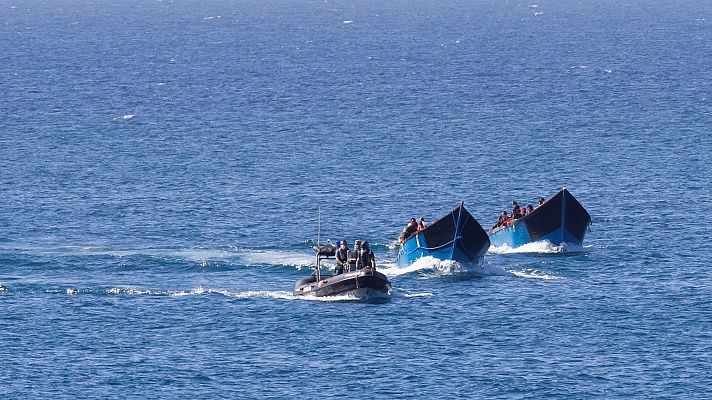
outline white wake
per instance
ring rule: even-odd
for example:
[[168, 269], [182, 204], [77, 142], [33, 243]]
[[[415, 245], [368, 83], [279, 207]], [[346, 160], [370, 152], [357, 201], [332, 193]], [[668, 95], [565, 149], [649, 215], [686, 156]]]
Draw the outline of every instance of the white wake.
[[441, 260], [431, 256], [428, 256], [420, 258], [410, 265], [406, 267], [400, 267], [393, 265], [386, 268], [379, 268], [378, 270], [388, 276], [393, 277], [422, 271], [435, 273], [439, 275], [453, 275], [467, 273], [478, 275], [511, 276], [511, 273], [500, 267], [486, 264], [480, 267], [465, 267], [456, 261], [450, 260]]
[[499, 246], [491, 245], [488, 252], [492, 254], [506, 254], [529, 253], [549, 254], [554, 253], [561, 253], [567, 251], [567, 247], [565, 243], [560, 246], [556, 246], [547, 240], [539, 241], [528, 243], [518, 247], [513, 248], [506, 244]]

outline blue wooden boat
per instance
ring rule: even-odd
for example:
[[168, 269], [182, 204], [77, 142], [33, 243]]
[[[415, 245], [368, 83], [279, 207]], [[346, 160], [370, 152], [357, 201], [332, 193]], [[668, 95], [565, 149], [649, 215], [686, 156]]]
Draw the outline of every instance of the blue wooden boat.
[[586, 231], [592, 221], [590, 215], [568, 190], [564, 187], [554, 196], [526, 215], [504, 226], [493, 229], [488, 232], [492, 245], [499, 247], [505, 245], [513, 248], [532, 242], [546, 240], [557, 246], [563, 245], [577, 247], [582, 246]]
[[411, 264], [422, 257], [431, 256], [441, 260], [450, 260], [457, 261], [460, 265], [460, 272], [478, 272], [482, 271], [483, 258], [490, 245], [490, 241], [486, 232], [477, 221], [465, 208], [462, 202], [453, 211], [424, 229], [412, 235], [403, 242], [399, 251], [397, 261], [398, 265], [403, 267]]

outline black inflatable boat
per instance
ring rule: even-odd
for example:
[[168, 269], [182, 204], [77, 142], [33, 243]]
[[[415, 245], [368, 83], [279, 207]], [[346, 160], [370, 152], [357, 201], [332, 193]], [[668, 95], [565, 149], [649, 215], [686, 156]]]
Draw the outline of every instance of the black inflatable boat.
[[374, 268], [350, 269], [343, 273], [336, 275], [322, 274], [322, 260], [334, 258], [336, 249], [333, 245], [316, 246], [317, 261], [315, 270], [310, 277], [303, 278], [296, 283], [293, 291], [294, 295], [308, 295], [317, 297], [342, 295], [361, 300], [370, 300], [389, 299], [391, 295], [391, 284], [385, 275]]

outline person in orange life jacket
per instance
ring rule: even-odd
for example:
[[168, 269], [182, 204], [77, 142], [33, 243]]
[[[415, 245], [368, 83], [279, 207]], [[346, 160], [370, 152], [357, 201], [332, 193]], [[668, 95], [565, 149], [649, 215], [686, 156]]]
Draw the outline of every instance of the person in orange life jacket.
[[513, 219], [512, 215], [507, 216], [506, 211], [503, 211], [504, 220], [502, 222], [501, 226], [507, 226]]
[[522, 217], [526, 215], [527, 213], [527, 209], [524, 207], [523, 206], [520, 210]]
[[347, 261], [348, 265], [347, 272], [351, 272], [356, 270], [357, 264], [361, 250], [361, 244], [362, 244], [361, 240], [356, 240], [354, 249], [348, 251]]
[[421, 216], [419, 221], [417, 231], [419, 232], [423, 230], [427, 227], [427, 224], [425, 222], [424, 217]]
[[376, 267], [375, 261], [375, 257], [372, 251], [370, 250], [368, 241], [365, 241], [362, 246], [359, 256], [358, 264], [357, 265], [357, 269], [367, 268], [371, 268], [375, 269]]
[[342, 240], [335, 253], [335, 258], [336, 264], [335, 271], [335, 275], [338, 275], [344, 272], [346, 266], [348, 261], [348, 254], [349, 250], [347, 240]]
[[416, 220], [415, 218], [411, 218], [410, 222], [408, 224], [404, 229], [400, 237], [399, 238], [399, 242], [402, 243], [406, 241], [411, 235], [417, 232], [418, 225]]

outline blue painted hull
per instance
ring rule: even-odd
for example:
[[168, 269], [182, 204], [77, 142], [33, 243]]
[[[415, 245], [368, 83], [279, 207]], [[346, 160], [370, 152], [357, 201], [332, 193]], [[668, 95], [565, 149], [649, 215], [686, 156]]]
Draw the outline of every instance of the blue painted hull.
[[590, 215], [565, 187], [553, 197], [524, 217], [515, 221], [507, 226], [490, 231], [489, 235], [492, 245], [499, 247], [505, 245], [514, 248], [533, 242], [546, 240], [557, 246], [564, 244], [576, 247], [582, 246], [586, 231], [591, 221]]
[[408, 266], [422, 257], [430, 256], [442, 260], [450, 260], [457, 261], [461, 266], [463, 271], [467, 271], [481, 269], [484, 256], [490, 245], [490, 241], [485, 231], [472, 215], [461, 204], [450, 213], [434, 223], [424, 230], [408, 238], [401, 246], [398, 256], [397, 262], [400, 267]]

